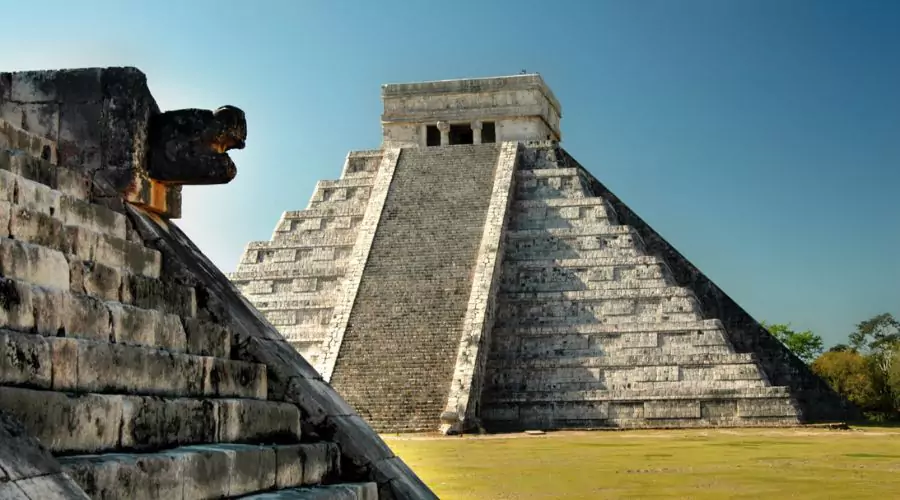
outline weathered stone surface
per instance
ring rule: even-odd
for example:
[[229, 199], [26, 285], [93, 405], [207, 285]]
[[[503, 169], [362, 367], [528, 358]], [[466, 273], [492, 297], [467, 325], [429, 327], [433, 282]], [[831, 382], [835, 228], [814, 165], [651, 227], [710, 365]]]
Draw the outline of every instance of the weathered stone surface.
[[117, 303], [109, 303], [108, 308], [111, 315], [112, 334], [115, 342], [120, 343], [150, 346], [184, 352], [187, 344], [186, 336], [181, 319], [177, 316], [163, 313], [153, 309], [144, 309]]
[[0, 330], [0, 384], [8, 385], [31, 386], [41, 388], [49, 388], [52, 380], [51, 350], [45, 339], [39, 336]]
[[226, 153], [229, 149], [244, 149], [247, 133], [247, 125], [243, 111], [232, 106], [225, 106], [214, 111], [195, 109], [171, 111], [155, 115], [150, 118], [148, 137], [150, 152], [148, 174], [152, 179], [175, 185], [188, 184], [220, 184], [230, 182], [236, 174], [236, 167]]
[[29, 282], [35, 285], [65, 290], [69, 290], [69, 265], [62, 253], [43, 247], [5, 238], [0, 238], [0, 274], [6, 277]]

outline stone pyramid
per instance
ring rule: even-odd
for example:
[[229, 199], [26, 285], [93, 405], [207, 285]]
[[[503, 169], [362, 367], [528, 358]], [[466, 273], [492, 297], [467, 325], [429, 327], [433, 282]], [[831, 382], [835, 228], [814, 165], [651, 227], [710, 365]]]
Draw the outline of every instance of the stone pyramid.
[[374, 428], [384, 431], [459, 431], [620, 427], [777, 426], [855, 416], [852, 408], [673, 247], [559, 146], [561, 106], [539, 74], [508, 77], [384, 85], [383, 148], [349, 153], [339, 180], [319, 182], [307, 209], [284, 213], [270, 242], [250, 242], [231, 280]]
[[0, 317], [0, 499], [205, 499], [209, 498], [384, 499], [436, 498], [353, 410], [250, 304], [172, 222], [180, 212], [180, 185], [225, 182], [234, 177], [234, 167], [224, 150], [242, 146], [247, 133], [242, 111], [232, 108], [161, 113], [149, 92], [144, 75], [132, 67], [0, 74]]

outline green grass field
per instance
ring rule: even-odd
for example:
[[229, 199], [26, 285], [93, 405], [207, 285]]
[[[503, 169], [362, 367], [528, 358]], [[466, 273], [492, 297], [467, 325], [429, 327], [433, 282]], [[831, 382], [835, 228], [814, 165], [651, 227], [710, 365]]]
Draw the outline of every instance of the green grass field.
[[384, 436], [391, 448], [410, 465], [441, 499], [451, 500], [675, 498], [680, 499], [774, 499], [791, 498], [814, 499], [900, 499], [900, 428], [856, 428], [849, 430], [797, 429], [593, 432], [563, 432], [534, 436], [524, 434], [480, 437], [442, 438], [419, 436]]

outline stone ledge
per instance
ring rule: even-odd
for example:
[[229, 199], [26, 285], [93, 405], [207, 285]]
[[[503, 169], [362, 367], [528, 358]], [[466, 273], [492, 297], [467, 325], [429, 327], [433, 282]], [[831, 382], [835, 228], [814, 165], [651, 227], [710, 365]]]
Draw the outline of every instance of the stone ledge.
[[266, 366], [233, 360], [183, 354], [143, 347], [75, 339], [50, 337], [0, 330], [0, 384], [82, 393], [102, 393], [180, 397], [205, 397], [266, 399]]
[[127, 450], [153, 450], [180, 445], [225, 442], [300, 442], [300, 412], [295, 404], [247, 399], [168, 398], [97, 394], [93, 393], [77, 394], [0, 386], [0, 408], [21, 420], [29, 433], [43, 443], [55, 454], [90, 453]]
[[331, 443], [272, 446], [224, 444], [212, 444], [181, 447], [150, 454], [120, 454], [76, 456], [61, 458], [62, 467], [94, 498], [148, 498], [181, 499], [183, 493], [185, 499], [230, 497], [255, 493], [261, 491], [319, 484], [324, 480], [332, 480], [339, 476], [340, 467], [338, 447]]

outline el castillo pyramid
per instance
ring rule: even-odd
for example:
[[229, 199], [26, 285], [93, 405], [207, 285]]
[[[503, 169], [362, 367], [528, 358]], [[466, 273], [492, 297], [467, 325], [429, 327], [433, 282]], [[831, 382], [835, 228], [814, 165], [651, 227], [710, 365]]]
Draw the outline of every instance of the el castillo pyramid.
[[124, 500], [277, 499], [432, 499], [437, 498], [371, 428], [249, 303], [174, 223], [180, 217], [181, 186], [231, 182], [237, 171], [226, 151], [252, 145], [243, 111], [234, 107], [161, 111], [149, 90], [145, 75], [134, 68], [92, 68], [71, 70], [0, 73], [0, 500], [120, 499]]
[[383, 144], [379, 150], [349, 152], [339, 179], [319, 182], [305, 210], [284, 212], [270, 241], [249, 243], [231, 279], [245, 296], [375, 429], [382, 431], [460, 431], [619, 427], [776, 426], [847, 418], [854, 410], [673, 247], [560, 146], [560, 104], [539, 74], [383, 85]]

